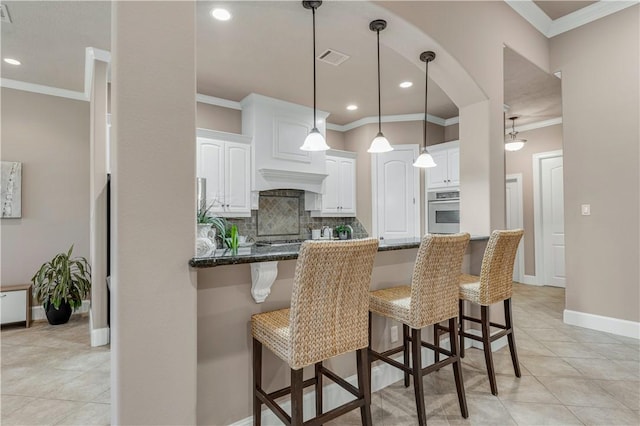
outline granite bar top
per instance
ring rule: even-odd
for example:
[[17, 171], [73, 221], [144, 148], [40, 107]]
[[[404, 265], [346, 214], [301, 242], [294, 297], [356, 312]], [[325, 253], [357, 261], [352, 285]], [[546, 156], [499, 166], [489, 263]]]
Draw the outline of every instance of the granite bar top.
[[[189, 261], [189, 266], [197, 268], [205, 268], [226, 265], [297, 259], [301, 242], [293, 242], [289, 243], [277, 244], [267, 246], [253, 245], [249, 247], [240, 247], [236, 255], [233, 256], [230, 249], [219, 249], [208, 252], [201, 256], [196, 256]], [[406, 239], [381, 240], [378, 249], [379, 252], [397, 250], [418, 248], [420, 244], [420, 238], [410, 238]], [[470, 241], [484, 241], [488, 240], [489, 236], [472, 236]]]

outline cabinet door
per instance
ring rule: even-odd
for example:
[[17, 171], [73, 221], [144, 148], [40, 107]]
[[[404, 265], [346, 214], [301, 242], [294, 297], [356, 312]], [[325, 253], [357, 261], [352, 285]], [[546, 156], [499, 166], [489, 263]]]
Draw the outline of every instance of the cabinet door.
[[228, 216], [240, 213], [250, 213], [250, 148], [248, 145], [231, 142], [225, 142], [225, 210]]
[[429, 189], [445, 187], [447, 186], [448, 174], [448, 159], [447, 150], [440, 151], [434, 151], [430, 152], [436, 164], [436, 167], [430, 168], [427, 169], [427, 184]]
[[460, 160], [459, 155], [459, 148], [452, 148], [448, 150], [447, 162], [448, 168], [448, 186], [459, 186], [459, 164]]
[[224, 142], [203, 138], [197, 138], [198, 151], [197, 172], [198, 177], [206, 178], [206, 190], [207, 206], [214, 201], [214, 205], [209, 211], [219, 213], [223, 212], [223, 204], [225, 204], [224, 196], [225, 192], [224, 184], [225, 180], [224, 159], [225, 154], [224, 149]]
[[340, 181], [339, 185], [340, 189], [339, 212], [342, 213], [347, 213], [355, 215], [356, 211], [356, 174], [355, 159], [344, 159], [340, 159]]
[[0, 315], [2, 324], [22, 321], [26, 321], [26, 314], [27, 290], [19, 291], [4, 292], [0, 293]]
[[322, 199], [322, 213], [339, 213], [338, 209], [340, 200], [340, 159], [333, 157], [326, 157], [326, 173], [329, 175], [325, 178], [324, 185], [324, 191]]

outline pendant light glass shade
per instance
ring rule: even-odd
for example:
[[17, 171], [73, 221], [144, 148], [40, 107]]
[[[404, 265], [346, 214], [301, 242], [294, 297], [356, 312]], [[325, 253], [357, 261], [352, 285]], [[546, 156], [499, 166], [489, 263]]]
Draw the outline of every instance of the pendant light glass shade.
[[389, 152], [393, 150], [393, 148], [389, 142], [383, 134], [380, 131], [373, 140], [367, 152], [372, 153], [380, 153]]
[[376, 136], [373, 140], [367, 152], [372, 153], [381, 153], [393, 151], [393, 148], [382, 132], [381, 129], [381, 106], [380, 73], [380, 41], [379, 36], [381, 31], [385, 29], [387, 24], [386, 21], [379, 19], [371, 22], [369, 26], [370, 30], [377, 32], [377, 64], [378, 80], [377, 78], [378, 86], [378, 108], [379, 112], [378, 129], [379, 130]]
[[424, 111], [423, 134], [423, 143], [422, 154], [417, 158], [413, 164], [414, 167], [423, 168], [429, 168], [436, 167], [437, 165], [427, 150], [427, 123], [428, 89], [428, 64], [435, 59], [435, 53], [431, 51], [425, 51], [420, 56], [420, 60], [426, 63], [425, 82], [425, 104]]
[[519, 117], [515, 116], [509, 118], [512, 122], [512, 130], [509, 134], [509, 138], [505, 142], [505, 151], [517, 151], [523, 148], [527, 140], [523, 139], [517, 137], [518, 132], [515, 131], [515, 120]]
[[301, 150], [306, 151], [324, 151], [330, 149], [330, 148], [326, 143], [325, 139], [316, 127], [314, 127], [305, 139], [303, 146], [300, 147]]
[[325, 151], [330, 149], [324, 137], [319, 131], [316, 126], [317, 121], [316, 114], [316, 62], [315, 11], [322, 3], [322, 1], [303, 1], [302, 3], [304, 8], [312, 10], [313, 24], [313, 120], [314, 126], [306, 138], [300, 149], [304, 151]]
[[433, 159], [433, 157], [424, 149], [422, 154], [417, 158], [413, 164], [414, 167], [425, 168], [427, 168], [436, 167], [437, 165]]

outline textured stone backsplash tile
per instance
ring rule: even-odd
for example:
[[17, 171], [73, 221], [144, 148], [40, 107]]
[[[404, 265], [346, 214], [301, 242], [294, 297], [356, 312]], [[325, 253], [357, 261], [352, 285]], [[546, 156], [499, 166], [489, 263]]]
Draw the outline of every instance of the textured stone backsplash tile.
[[239, 235], [244, 235], [254, 240], [265, 241], [311, 239], [311, 229], [319, 229], [327, 225], [334, 230], [336, 226], [343, 224], [350, 225], [354, 231], [353, 238], [364, 238], [369, 235], [357, 218], [353, 217], [333, 218], [314, 218], [310, 216], [310, 212], [304, 210], [304, 191], [294, 190], [272, 190], [260, 192], [259, 205], [259, 210], [252, 210], [250, 218], [228, 218], [229, 224], [237, 224]]
[[296, 196], [262, 195], [262, 193], [259, 198], [259, 208], [257, 216], [257, 236], [272, 236], [295, 235], [300, 234], [300, 197]]

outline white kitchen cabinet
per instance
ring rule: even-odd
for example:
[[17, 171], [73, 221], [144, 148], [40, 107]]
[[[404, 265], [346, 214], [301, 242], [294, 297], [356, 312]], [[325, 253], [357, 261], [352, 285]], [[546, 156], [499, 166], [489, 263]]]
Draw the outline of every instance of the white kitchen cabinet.
[[436, 167], [428, 168], [425, 174], [426, 186], [428, 190], [442, 188], [459, 186], [459, 141], [452, 141], [445, 143], [429, 146], [428, 149], [436, 164]]
[[356, 154], [352, 152], [333, 150], [329, 150], [326, 154], [326, 170], [327, 176], [324, 181], [322, 194], [310, 193], [306, 193], [306, 209], [311, 211], [311, 217], [352, 217], [356, 215]]
[[250, 197], [251, 153], [250, 138], [240, 135], [201, 129], [197, 130], [197, 177], [206, 178], [206, 191], [207, 203], [214, 202], [211, 212], [224, 217], [249, 217], [251, 213]]

